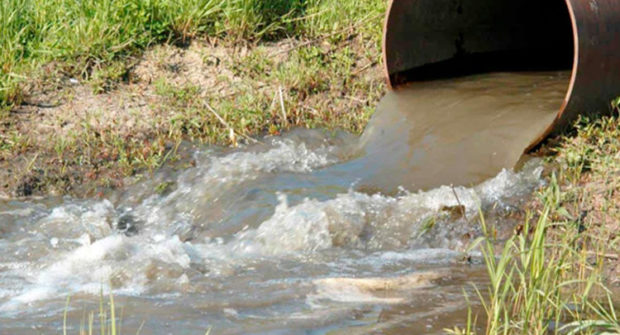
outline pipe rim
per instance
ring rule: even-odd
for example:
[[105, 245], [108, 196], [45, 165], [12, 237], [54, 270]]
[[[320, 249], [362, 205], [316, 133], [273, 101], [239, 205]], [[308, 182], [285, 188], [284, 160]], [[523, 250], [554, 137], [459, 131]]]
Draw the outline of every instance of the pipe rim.
[[389, 90], [394, 88], [390, 79], [389, 69], [387, 62], [387, 45], [388, 25], [390, 20], [390, 16], [392, 12], [394, 2], [399, 0], [389, 0], [387, 7], [384, 21], [383, 25], [382, 48], [383, 67], [384, 77]]
[[574, 89], [578, 70], [579, 48], [579, 39], [577, 22], [574, 10], [572, 5], [571, 0], [565, 0], [571, 22], [573, 38], [573, 62], [571, 71], [571, 75], [564, 100], [553, 122], [535, 139], [531, 143], [524, 151], [526, 153], [531, 151], [538, 147], [554, 130], [557, 126], [561, 125], [561, 120], [567, 108]]

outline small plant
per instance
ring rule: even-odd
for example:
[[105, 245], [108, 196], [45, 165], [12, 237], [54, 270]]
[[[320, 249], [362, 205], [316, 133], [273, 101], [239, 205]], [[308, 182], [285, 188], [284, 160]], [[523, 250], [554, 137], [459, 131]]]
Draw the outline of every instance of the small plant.
[[[122, 315], [122, 308], [120, 318], [117, 318], [116, 313], [116, 309], [114, 300], [114, 296], [110, 292], [108, 299], [108, 307], [106, 310], [105, 303], [106, 298], [101, 291], [99, 298], [99, 309], [97, 314], [99, 323], [97, 328], [95, 321], [95, 312], [92, 311], [82, 318], [78, 335], [91, 335], [95, 334], [108, 335], [121, 335]], [[69, 335], [68, 314], [70, 303], [70, 296], [68, 296], [66, 300], [65, 309], [63, 315], [63, 322], [62, 335]], [[140, 334], [146, 322], [142, 321], [135, 334], [138, 335]], [[205, 335], [210, 335], [212, 328], [210, 327], [206, 330]]]
[[618, 97], [614, 99], [611, 104], [612, 108], [616, 113], [620, 113], [620, 97]]
[[[105, 298], [102, 291], [99, 297], [99, 309], [98, 313], [99, 321], [99, 333], [102, 335], [120, 335], [120, 332], [116, 332], [120, 329], [121, 320], [117, 320], [116, 313], [116, 309], [113, 295], [110, 293], [108, 300], [108, 309], [104, 308], [105, 302]], [[80, 326], [79, 335], [91, 335], [97, 332], [94, 320], [95, 320], [95, 312], [92, 311], [88, 313], [87, 321], [84, 317], [81, 321]], [[70, 296], [68, 296], [66, 301], [65, 310], [63, 314], [63, 335], [68, 335], [68, 314], [70, 302]], [[141, 328], [136, 332], [139, 334]]]

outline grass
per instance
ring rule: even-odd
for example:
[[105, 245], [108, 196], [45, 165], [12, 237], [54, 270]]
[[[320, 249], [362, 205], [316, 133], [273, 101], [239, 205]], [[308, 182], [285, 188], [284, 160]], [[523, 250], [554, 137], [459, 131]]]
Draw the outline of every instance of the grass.
[[[122, 315], [120, 319], [116, 317], [116, 309], [113, 295], [110, 293], [108, 300], [108, 309], [105, 308], [105, 299], [102, 292], [99, 298], [98, 327], [96, 326], [95, 319], [95, 312], [92, 311], [82, 317], [78, 334], [81, 335], [90, 335], [98, 333], [102, 335], [116, 335], [121, 333]], [[67, 299], [63, 317], [62, 335], [66, 335], [70, 333], [67, 325], [70, 300], [70, 295]], [[142, 327], [135, 333], [139, 334]]]
[[[80, 335], [91, 335], [95, 334], [108, 335], [119, 335], [123, 334], [122, 328], [123, 316], [123, 310], [121, 307], [121, 313], [120, 317], [116, 317], [117, 309], [114, 300], [114, 296], [110, 293], [108, 297], [108, 308], [105, 307], [105, 298], [102, 291], [99, 297], [99, 307], [97, 315], [98, 319], [98, 323], [95, 322], [96, 318], [94, 310], [85, 315], [83, 315], [78, 333]], [[68, 326], [68, 315], [70, 303], [70, 295], [67, 298], [62, 321], [62, 335], [70, 334], [70, 330]], [[136, 335], [140, 334], [145, 323], [145, 321], [143, 321], [136, 331]], [[205, 335], [211, 335], [211, 328], [207, 328]]]
[[[353, 0], [339, 1], [317, 0], [274, 0], [270, 1], [254, 0], [136, 0], [124, 1], [102, 0], [73, 1], [67, 0], [5, 0], [0, 11], [0, 101], [4, 104], [19, 104], [27, 93], [33, 77], [50, 80], [66, 77], [93, 79], [99, 89], [105, 89], [106, 82], [115, 81], [124, 76], [128, 70], [126, 58], [138, 54], [150, 45], [163, 42], [185, 44], [193, 38], [208, 36], [234, 42], [246, 42], [281, 39], [288, 36], [315, 38], [328, 34], [333, 39], [342, 38], [338, 31], [382, 13], [385, 5], [383, 0]], [[363, 31], [379, 37], [379, 24], [362, 26]]]
[[548, 186], [540, 191], [523, 226], [517, 228], [518, 234], [505, 241], [498, 254], [497, 243], [490, 235], [478, 240], [488, 272], [490, 283], [487, 290], [478, 291], [484, 313], [479, 318], [485, 322], [481, 333], [471, 315], [465, 327], [450, 330], [455, 334], [606, 334], [620, 333], [620, 321], [617, 314], [617, 298], [607, 287], [610, 282], [617, 279], [618, 272], [610, 272], [620, 253], [620, 236], [618, 232], [620, 220], [619, 182], [620, 164], [620, 123], [617, 118], [603, 118], [598, 120], [581, 119], [577, 124], [575, 137], [564, 138], [556, 149], [557, 156], [549, 160], [557, 174], [552, 175]]

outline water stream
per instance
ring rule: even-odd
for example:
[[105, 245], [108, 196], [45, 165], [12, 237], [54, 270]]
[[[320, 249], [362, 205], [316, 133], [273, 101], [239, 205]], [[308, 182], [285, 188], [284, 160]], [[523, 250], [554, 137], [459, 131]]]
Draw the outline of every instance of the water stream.
[[475, 252], [466, 252], [467, 243], [480, 234], [477, 210], [482, 209], [499, 228], [510, 229], [509, 217], [542, 181], [540, 161], [530, 160], [517, 172], [512, 170], [530, 140], [545, 129], [562, 101], [568, 80], [566, 73], [496, 74], [422, 84], [388, 93], [361, 138], [346, 133], [317, 130], [297, 130], [238, 149], [198, 148], [193, 152], [194, 167], [181, 171], [163, 170], [143, 182], [96, 199], [48, 198], [37, 200], [0, 200], [0, 334], [60, 334], [67, 294], [72, 302], [68, 310], [69, 332], [76, 334], [85, 311], [97, 310], [100, 292], [114, 292], [117, 306], [123, 307], [123, 334], [133, 334], [143, 325], [142, 334], [202, 334], [211, 327], [213, 334], [432, 334], [464, 322], [466, 307], [462, 289], [472, 292], [468, 282], [483, 284], [485, 273]]

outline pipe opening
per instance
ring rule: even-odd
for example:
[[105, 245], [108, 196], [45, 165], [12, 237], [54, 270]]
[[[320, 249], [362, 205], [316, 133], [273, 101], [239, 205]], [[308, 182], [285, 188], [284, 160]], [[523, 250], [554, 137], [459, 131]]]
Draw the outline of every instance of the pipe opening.
[[568, 8], [564, 0], [532, 1], [485, 0], [419, 0], [413, 1], [393, 0], [386, 23], [384, 45], [385, 64], [390, 84], [394, 87], [408, 82], [450, 78], [478, 73], [502, 71], [538, 71], [571, 69], [574, 57], [573, 29]]

